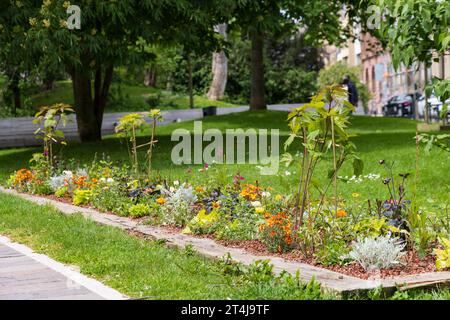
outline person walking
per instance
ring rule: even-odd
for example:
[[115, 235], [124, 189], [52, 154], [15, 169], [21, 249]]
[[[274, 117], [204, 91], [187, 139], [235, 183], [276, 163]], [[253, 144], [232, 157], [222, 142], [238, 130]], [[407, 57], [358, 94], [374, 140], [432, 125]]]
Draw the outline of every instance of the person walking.
[[356, 86], [350, 79], [351, 78], [347, 75], [346, 74], [343, 78], [342, 84], [345, 86], [346, 86], [348, 93], [348, 100], [356, 109], [358, 106], [358, 94]]

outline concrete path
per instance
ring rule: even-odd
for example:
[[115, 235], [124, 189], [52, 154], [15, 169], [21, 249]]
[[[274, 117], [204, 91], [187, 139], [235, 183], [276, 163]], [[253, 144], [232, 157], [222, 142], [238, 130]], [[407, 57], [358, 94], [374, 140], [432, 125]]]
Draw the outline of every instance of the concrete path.
[[126, 299], [127, 297], [93, 279], [86, 277], [75, 270], [55, 261], [44, 255], [34, 253], [30, 248], [19, 244], [10, 242], [8, 238], [0, 236], [0, 300], [106, 300], [104, 299], [119, 300]]

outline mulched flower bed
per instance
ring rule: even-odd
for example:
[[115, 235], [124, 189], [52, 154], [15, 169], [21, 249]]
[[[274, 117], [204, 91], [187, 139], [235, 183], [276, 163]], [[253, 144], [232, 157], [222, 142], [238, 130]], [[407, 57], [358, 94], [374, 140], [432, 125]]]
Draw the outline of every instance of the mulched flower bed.
[[299, 251], [295, 250], [285, 253], [272, 253], [268, 251], [264, 244], [257, 240], [249, 240], [245, 241], [216, 241], [224, 246], [244, 249], [249, 252], [255, 254], [272, 256], [282, 258], [291, 261], [301, 262], [322, 268], [363, 279], [380, 278], [387, 278], [431, 272], [436, 271], [435, 264], [435, 258], [431, 255], [427, 255], [424, 259], [420, 259], [418, 253], [415, 251], [408, 251], [404, 258], [405, 265], [403, 265], [388, 269], [383, 269], [377, 272], [371, 273], [367, 273], [358, 263], [352, 263], [342, 266], [337, 265], [331, 266], [324, 266], [318, 263], [312, 258], [304, 258], [302, 254]]
[[[258, 240], [219, 240], [215, 239], [213, 234], [201, 235], [195, 235], [193, 234], [189, 236], [200, 238], [209, 238], [224, 246], [229, 247], [243, 249], [247, 252], [257, 255], [269, 256], [282, 258], [286, 260], [304, 263], [362, 279], [383, 278], [381, 279], [402, 276], [411, 275], [436, 271], [435, 263], [435, 259], [430, 253], [422, 259], [420, 259], [417, 251], [408, 251], [402, 261], [405, 264], [388, 269], [382, 269], [375, 272], [367, 273], [358, 263], [352, 263], [342, 266], [337, 265], [329, 266], [324, 266], [318, 263], [312, 258], [304, 258], [300, 251], [296, 250], [284, 253], [273, 253], [269, 251], [263, 243]], [[183, 228], [170, 225], [157, 225], [157, 227], [175, 234], [182, 232]], [[58, 198], [53, 195], [48, 195], [43, 197], [68, 204], [72, 204], [71, 198]], [[149, 218], [145, 218], [133, 219], [145, 223]], [[132, 231], [131, 235], [142, 237], [143, 235]], [[85, 206], [79, 206], [85, 208], [96, 209], [87, 205]], [[106, 214], [115, 214], [111, 212], [103, 212]]]

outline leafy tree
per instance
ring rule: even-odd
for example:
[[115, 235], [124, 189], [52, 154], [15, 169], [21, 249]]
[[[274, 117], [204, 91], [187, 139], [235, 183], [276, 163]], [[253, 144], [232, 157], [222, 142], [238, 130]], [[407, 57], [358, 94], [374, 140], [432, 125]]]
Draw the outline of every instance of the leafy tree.
[[81, 9], [82, 18], [81, 29], [69, 30], [66, 23], [68, 16], [66, 10], [70, 3], [63, 0], [53, 1], [44, 1], [41, 8], [33, 19], [35, 29], [30, 34], [37, 40], [35, 44], [46, 49], [46, 53], [61, 61], [72, 80], [78, 128], [81, 141], [95, 141], [101, 139], [101, 126], [115, 66], [123, 65], [136, 56], [135, 45], [139, 39], [143, 39], [148, 43], [158, 44], [179, 42], [185, 45], [196, 43], [198, 47], [215, 41], [212, 27], [216, 22], [213, 15], [209, 13], [213, 6], [213, 2], [178, 0], [124, 0], [118, 1], [84, 0], [74, 1], [70, 4], [78, 5]]
[[267, 38], [278, 38], [283, 35], [294, 33], [301, 29], [305, 29], [307, 34], [306, 40], [319, 44], [325, 39], [332, 43], [342, 40], [344, 26], [341, 23], [340, 18], [344, 3], [350, 7], [359, 1], [335, 1], [331, 2], [298, 0], [274, 0], [260, 1], [242, 0], [236, 4], [233, 14], [235, 18], [230, 24], [231, 28], [240, 28], [243, 33], [248, 35], [251, 42], [251, 87], [250, 110], [266, 109], [264, 70], [264, 43]]
[[2, 1], [0, 4], [0, 71], [3, 71], [7, 78], [7, 90], [12, 100], [10, 103], [13, 107], [13, 113], [22, 106], [20, 84], [23, 74], [29, 73], [33, 66], [37, 63], [36, 52], [32, 51], [28, 45], [26, 34], [29, 27], [28, 18], [31, 13], [38, 7], [38, 1]]
[[[375, 5], [378, 10], [373, 10], [374, 20], [367, 19], [362, 21], [368, 31], [377, 37], [382, 43], [384, 48], [388, 49], [392, 56], [392, 61], [395, 68], [397, 68], [402, 64], [408, 67], [422, 63], [430, 68], [432, 61], [439, 61], [439, 56], [443, 56], [447, 54], [450, 47], [450, 1], [428, 0], [413, 1], [409, 0], [373, 0], [371, 1], [363, 1], [363, 6]], [[450, 97], [450, 80], [440, 79], [436, 79], [427, 87], [426, 92], [427, 96], [434, 90], [435, 94], [444, 101]], [[369, 21], [373, 25], [368, 25]]]

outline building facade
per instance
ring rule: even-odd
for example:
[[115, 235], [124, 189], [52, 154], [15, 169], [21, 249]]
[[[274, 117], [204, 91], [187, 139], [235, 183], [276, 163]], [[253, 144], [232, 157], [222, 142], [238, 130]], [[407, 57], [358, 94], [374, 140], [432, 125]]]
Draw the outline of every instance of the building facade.
[[343, 62], [351, 66], [361, 66], [361, 80], [368, 88], [371, 93], [371, 99], [369, 102], [369, 114], [380, 115], [383, 107], [391, 97], [400, 94], [418, 92], [422, 94], [426, 83], [434, 77], [445, 78], [450, 78], [450, 55], [439, 57], [439, 61], [433, 61], [431, 67], [426, 69], [423, 65], [414, 65], [409, 68], [402, 66], [395, 70], [389, 52], [385, 51], [378, 40], [370, 35], [365, 33], [357, 32], [358, 36], [353, 40], [349, 40], [343, 47], [338, 48], [334, 46], [325, 46], [323, 56], [326, 67], [338, 62]]

